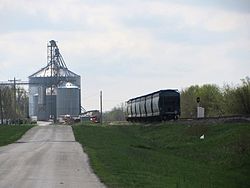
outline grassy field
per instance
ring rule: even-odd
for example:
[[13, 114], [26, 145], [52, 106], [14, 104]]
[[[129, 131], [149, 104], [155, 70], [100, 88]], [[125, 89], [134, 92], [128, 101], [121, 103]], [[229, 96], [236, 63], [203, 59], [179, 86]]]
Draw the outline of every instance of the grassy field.
[[3, 146], [14, 142], [20, 138], [26, 131], [33, 127], [32, 125], [0, 125], [0, 146]]
[[[103, 182], [109, 187], [172, 187], [176, 188], [185, 187], [195, 188], [218, 187], [232, 188], [239, 187], [250, 187], [250, 123], [246, 124], [201, 125], [192, 126], [190, 125], [161, 124], [152, 126], [105, 126], [81, 125], [73, 126], [74, 133], [77, 141], [81, 143], [89, 156], [92, 167]], [[200, 140], [201, 134], [205, 134], [205, 140]]]

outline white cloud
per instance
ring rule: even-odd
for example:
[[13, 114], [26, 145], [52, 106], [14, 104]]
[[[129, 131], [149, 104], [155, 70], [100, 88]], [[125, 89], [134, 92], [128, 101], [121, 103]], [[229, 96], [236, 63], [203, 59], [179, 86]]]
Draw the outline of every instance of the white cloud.
[[218, 8], [196, 6], [170, 2], [168, 1], [135, 1], [137, 2], [127, 1], [126, 4], [113, 4], [89, 3], [78, 0], [69, 1], [69, 0], [62, 1], [58, 0], [53, 1], [47, 0], [40, 1], [20, 0], [2, 0], [0, 10], [9, 10], [22, 12], [31, 16], [47, 16], [50, 22], [53, 23], [74, 22], [80, 26], [84, 26], [90, 29], [93, 28], [103, 30], [119, 30], [122, 24], [122, 18], [133, 16], [144, 16], [149, 14], [157, 16], [162, 19], [176, 19], [176, 26], [182, 29], [188, 27], [197, 27], [206, 29], [209, 31], [223, 32], [232, 31], [239, 29], [245, 29], [249, 27], [250, 13], [244, 13], [234, 12], [227, 10], [222, 10]]
[[[177, 26], [181, 28], [190, 27], [202, 27], [210, 31], [224, 32], [229, 31], [234, 31], [241, 28], [246, 29], [249, 25], [250, 14], [246, 13], [233, 12], [228, 10], [222, 10], [217, 8], [194, 6], [176, 3], [153, 1], [152, 2], [148, 2], [143, 5], [141, 5], [142, 7], [140, 14], [144, 14], [147, 13], [168, 19], [174, 18], [178, 18], [180, 22]], [[138, 6], [139, 8], [139, 3]]]

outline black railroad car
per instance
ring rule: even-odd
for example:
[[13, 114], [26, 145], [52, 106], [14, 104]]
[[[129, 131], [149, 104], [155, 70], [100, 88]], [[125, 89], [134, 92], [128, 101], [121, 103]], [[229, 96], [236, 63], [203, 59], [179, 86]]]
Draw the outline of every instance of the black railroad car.
[[180, 116], [180, 95], [178, 91], [177, 90], [173, 90], [167, 89], [169, 90], [162, 90], [142, 96], [134, 98], [131, 99], [127, 101], [126, 116], [127, 121], [158, 121], [176, 119]]

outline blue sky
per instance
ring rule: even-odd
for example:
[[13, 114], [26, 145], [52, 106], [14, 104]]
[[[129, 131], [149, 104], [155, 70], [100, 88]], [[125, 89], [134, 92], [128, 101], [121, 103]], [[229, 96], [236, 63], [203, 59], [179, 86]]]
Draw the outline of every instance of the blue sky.
[[113, 107], [131, 98], [161, 89], [173, 88], [181, 90], [195, 84], [216, 84], [222, 87], [224, 83], [235, 84], [240, 83], [240, 79], [250, 75], [250, 0], [213, 0], [209, 1], [187, 0], [170, 1], [166, 0], [72, 0], [0, 0], [0, 80], [4, 81], [15, 77], [27, 81], [27, 77], [45, 65], [47, 61], [47, 42], [52, 39], [56, 40], [68, 68], [82, 77], [82, 105], [88, 110], [99, 108], [99, 91], [103, 89], [104, 105], [104, 110], [109, 110]]

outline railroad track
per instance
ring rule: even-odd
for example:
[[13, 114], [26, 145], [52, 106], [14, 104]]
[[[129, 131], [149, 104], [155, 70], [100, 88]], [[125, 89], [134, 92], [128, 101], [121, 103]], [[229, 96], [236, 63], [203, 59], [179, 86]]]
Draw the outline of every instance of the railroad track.
[[211, 123], [227, 123], [244, 122], [250, 122], [250, 115], [239, 115], [235, 116], [225, 116], [213, 117], [197, 118], [181, 118], [176, 122], [183, 122], [188, 123], [186, 122], [206, 123], [210, 124]]
[[[250, 123], [250, 115], [238, 115], [236, 116], [226, 116], [214, 117], [196, 118], [179, 118], [178, 120], [174, 120], [166, 121], [166, 123], [171, 123], [176, 124], [174, 123], [181, 124], [195, 124], [193, 125], [200, 124], [209, 124], [228, 123]], [[114, 121], [107, 123], [110, 125], [124, 125], [143, 124], [152, 124], [156, 123], [157, 124], [162, 122], [147, 122], [143, 123], [143, 122], [132, 123], [125, 121]]]

